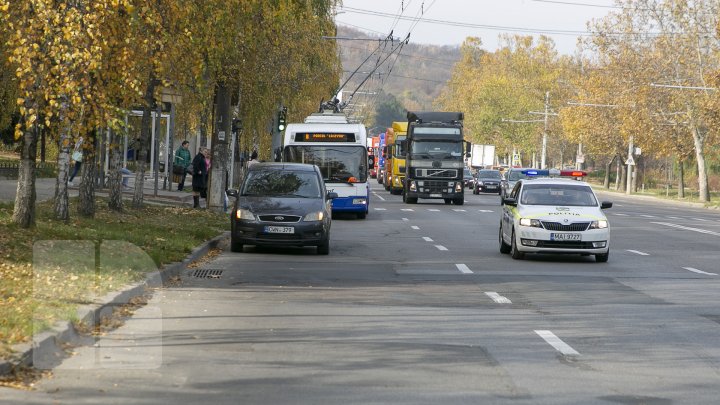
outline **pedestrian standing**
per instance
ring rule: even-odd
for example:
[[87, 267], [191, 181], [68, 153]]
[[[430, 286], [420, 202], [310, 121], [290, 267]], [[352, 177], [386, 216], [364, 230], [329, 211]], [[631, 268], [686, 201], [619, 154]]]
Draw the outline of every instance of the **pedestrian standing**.
[[82, 147], [83, 139], [81, 136], [76, 143], [71, 158], [74, 162], [74, 166], [73, 171], [68, 180], [68, 185], [73, 186], [73, 181], [75, 177], [80, 171], [82, 165], [83, 155]]
[[200, 208], [200, 198], [207, 198], [208, 165], [206, 161], [206, 157], [209, 157], [209, 152], [207, 148], [202, 147], [198, 153], [194, 158], [192, 162], [193, 172], [192, 177], [193, 199], [193, 208]]
[[181, 143], [181, 146], [176, 150], [173, 169], [174, 174], [179, 175], [178, 189], [177, 187], [177, 191], [183, 191], [186, 178], [188, 170], [191, 165], [191, 155], [189, 149], [189, 141], [185, 140]]
[[257, 151], [253, 151], [251, 155], [250, 159], [248, 162], [248, 167], [252, 166], [254, 164], [259, 162], [258, 159], [258, 155]]

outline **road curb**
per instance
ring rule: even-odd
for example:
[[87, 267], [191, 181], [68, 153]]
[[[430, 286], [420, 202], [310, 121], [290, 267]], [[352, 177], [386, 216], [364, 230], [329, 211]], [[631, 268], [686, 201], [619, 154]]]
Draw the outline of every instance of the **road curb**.
[[697, 208], [711, 210], [718, 210], [720, 207], [712, 206], [707, 206], [703, 203], [695, 202], [672, 200], [650, 195], [635, 194], [625, 194], [624, 192], [606, 189], [602, 186], [592, 185], [594, 190], [599, 193], [604, 193], [611, 196], [616, 196], [622, 198], [634, 199], [666, 204], [676, 206]]
[[[225, 232], [195, 248], [182, 262], [177, 262], [166, 265], [160, 270], [148, 274], [144, 281], [128, 285], [122, 290], [112, 292], [97, 300], [94, 304], [81, 306], [77, 312], [77, 319], [86, 325], [97, 325], [105, 315], [111, 314], [116, 307], [129, 303], [132, 299], [150, 294], [155, 289], [160, 288], [176, 277], [192, 263], [202, 257], [229, 237], [230, 232]], [[78, 332], [71, 321], [59, 321], [51, 329], [34, 336], [33, 341], [19, 344], [13, 346], [14, 355], [8, 359], [0, 360], [0, 376], [10, 373], [18, 366], [38, 366], [37, 362], [41, 363], [39, 368], [48, 369], [55, 367], [67, 356], [65, 349], [72, 346], [78, 346], [89, 343], [92, 339]]]

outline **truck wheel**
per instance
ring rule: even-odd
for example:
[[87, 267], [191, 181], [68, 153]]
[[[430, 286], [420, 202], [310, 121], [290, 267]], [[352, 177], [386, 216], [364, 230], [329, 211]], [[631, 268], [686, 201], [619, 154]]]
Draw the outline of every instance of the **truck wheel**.
[[464, 197], [459, 197], [461, 198], [454, 199], [453, 202], [454, 204], [459, 206], [464, 204]]
[[452, 199], [449, 198], [445, 198], [444, 201], [445, 204], [448, 205], [452, 203]]

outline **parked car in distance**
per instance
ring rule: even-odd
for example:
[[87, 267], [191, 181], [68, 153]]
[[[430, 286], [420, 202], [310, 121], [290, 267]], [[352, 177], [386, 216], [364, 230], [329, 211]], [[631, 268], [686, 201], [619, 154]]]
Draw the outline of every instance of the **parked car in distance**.
[[483, 169], [477, 172], [474, 177], [473, 194], [486, 193], [493, 193], [500, 194], [501, 190], [502, 176], [499, 170]]
[[464, 187], [471, 188], [473, 187], [473, 183], [474, 179], [473, 175], [470, 169], [466, 168], [465, 167], [463, 174]]
[[327, 193], [320, 170], [316, 165], [291, 163], [259, 163], [249, 167], [244, 180], [239, 190], [228, 190], [227, 194], [236, 199], [231, 216], [231, 251], [242, 252], [245, 245], [304, 246], [317, 246], [317, 253], [327, 255], [329, 251], [331, 220], [331, 200], [337, 197], [337, 193]]

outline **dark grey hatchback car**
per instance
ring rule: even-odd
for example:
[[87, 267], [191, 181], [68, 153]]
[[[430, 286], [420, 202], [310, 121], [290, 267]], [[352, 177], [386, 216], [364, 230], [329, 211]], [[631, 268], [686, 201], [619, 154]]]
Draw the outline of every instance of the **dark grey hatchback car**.
[[245, 245], [304, 246], [317, 246], [317, 254], [329, 254], [331, 218], [331, 200], [337, 197], [337, 193], [327, 193], [320, 170], [316, 165], [289, 163], [258, 163], [249, 167], [240, 190], [228, 190], [228, 195], [234, 197], [236, 201], [231, 216], [231, 251], [242, 252]]

